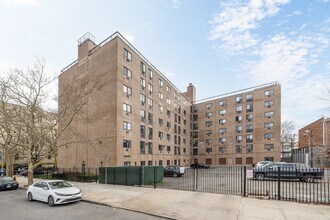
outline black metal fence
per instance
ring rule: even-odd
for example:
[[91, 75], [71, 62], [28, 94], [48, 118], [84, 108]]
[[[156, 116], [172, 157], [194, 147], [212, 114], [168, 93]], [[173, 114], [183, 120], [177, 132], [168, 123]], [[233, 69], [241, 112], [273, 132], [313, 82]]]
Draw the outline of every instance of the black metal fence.
[[[175, 178], [171, 177], [164, 177], [163, 183], [158, 186], [162, 188], [183, 190], [215, 193], [235, 195], [271, 199], [294, 201], [308, 203], [313, 203], [330, 204], [330, 170], [307, 169], [302, 168], [301, 172], [292, 172], [292, 170], [282, 169], [268, 171], [264, 171], [262, 175], [258, 175], [257, 170], [251, 167], [227, 166], [221, 166], [208, 169], [202, 169], [186, 168], [184, 176]], [[324, 171], [324, 175], [316, 174]], [[323, 175], [318, 177], [317, 175]]]

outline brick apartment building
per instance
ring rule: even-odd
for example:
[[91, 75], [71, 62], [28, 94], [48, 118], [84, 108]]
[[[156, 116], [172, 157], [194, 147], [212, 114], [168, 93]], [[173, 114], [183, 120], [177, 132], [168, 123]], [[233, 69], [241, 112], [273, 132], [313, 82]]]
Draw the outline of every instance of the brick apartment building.
[[[59, 94], [63, 84], [69, 84], [83, 75], [89, 75], [101, 80], [105, 85], [87, 97], [88, 101], [83, 111], [78, 114], [59, 141], [58, 158], [58, 168], [81, 168], [105, 166], [165, 165], [176, 164], [183, 166], [187, 166], [196, 161], [215, 165], [224, 164], [249, 164], [261, 160], [270, 160], [279, 161], [280, 153], [280, 108], [281, 92], [279, 83], [273, 83], [243, 90], [213, 98], [196, 102], [196, 90], [192, 83], [188, 84], [187, 91], [182, 92], [172, 83], [120, 34], [118, 31], [96, 46], [92, 34], [84, 35], [78, 42], [78, 59], [64, 69], [59, 77]], [[60, 98], [59, 103], [67, 101]], [[60, 122], [59, 127], [64, 126]]]

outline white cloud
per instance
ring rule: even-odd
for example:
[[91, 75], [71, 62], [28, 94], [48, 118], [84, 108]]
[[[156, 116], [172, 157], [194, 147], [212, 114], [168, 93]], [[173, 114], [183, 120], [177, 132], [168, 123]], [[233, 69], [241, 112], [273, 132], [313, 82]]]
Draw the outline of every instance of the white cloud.
[[6, 6], [22, 7], [27, 6], [38, 6], [40, 4], [40, 0], [0, 0], [0, 2], [4, 4]]
[[258, 42], [257, 36], [250, 32], [255, 29], [257, 29], [260, 21], [267, 17], [275, 16], [280, 11], [280, 6], [285, 4], [289, 2], [289, 0], [254, 0], [252, 1], [238, 1], [232, 4], [222, 4], [222, 11], [214, 16], [210, 22], [212, 26], [209, 37], [209, 40], [215, 41], [220, 39], [221, 43], [221, 47], [227, 52], [235, 54], [236, 53], [243, 49], [249, 48], [257, 44]]
[[183, 3], [183, 1], [181, 0], [170, 0], [170, 8], [176, 9], [180, 9]]
[[126, 32], [128, 31], [124, 32], [121, 33], [127, 41], [128, 41], [132, 44], [134, 44], [134, 37], [132, 33], [130, 32]]

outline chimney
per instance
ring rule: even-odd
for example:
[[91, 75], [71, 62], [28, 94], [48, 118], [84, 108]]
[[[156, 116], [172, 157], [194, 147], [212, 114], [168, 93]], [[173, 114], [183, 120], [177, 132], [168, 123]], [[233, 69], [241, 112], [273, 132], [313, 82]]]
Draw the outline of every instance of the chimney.
[[184, 94], [191, 102], [195, 102], [196, 100], [196, 90], [195, 86], [191, 83], [190, 82], [187, 88], [187, 90]]

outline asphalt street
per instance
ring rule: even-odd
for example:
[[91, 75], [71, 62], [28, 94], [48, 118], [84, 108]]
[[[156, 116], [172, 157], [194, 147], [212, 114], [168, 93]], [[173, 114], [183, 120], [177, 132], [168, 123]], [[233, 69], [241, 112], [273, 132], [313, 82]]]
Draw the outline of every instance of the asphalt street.
[[73, 220], [89, 220], [93, 219], [97, 220], [108, 219], [115, 219], [126, 220], [132, 219], [139, 220], [147, 220], [160, 219], [162, 218], [136, 212], [119, 209], [107, 206], [90, 203], [81, 201], [74, 203], [52, 207], [49, 207], [48, 204], [36, 201], [30, 202], [25, 198], [25, 190], [19, 189], [18, 190], [0, 191], [0, 220], [27, 220], [31, 219], [36, 220], [57, 220], [59, 219], [64, 220], [68, 219]]

